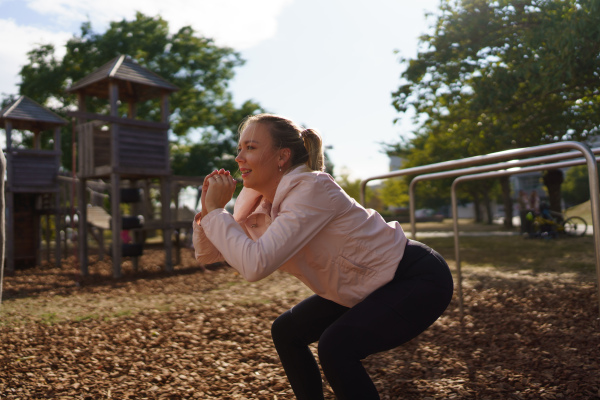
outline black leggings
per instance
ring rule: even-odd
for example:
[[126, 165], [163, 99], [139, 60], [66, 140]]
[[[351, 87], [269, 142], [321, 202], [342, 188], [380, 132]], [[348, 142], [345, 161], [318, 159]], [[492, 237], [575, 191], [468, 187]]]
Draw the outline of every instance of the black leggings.
[[316, 295], [311, 296], [278, 317], [272, 325], [272, 338], [289, 381], [297, 399], [317, 400], [324, 398], [321, 377], [318, 366], [308, 345], [317, 341], [319, 359], [326, 378], [338, 399], [358, 399], [362, 400], [379, 399], [378, 392], [360, 361], [369, 355], [394, 348], [416, 337], [437, 320], [449, 304], [453, 291], [452, 276], [446, 263], [439, 254], [427, 246], [415, 241], [409, 241], [406, 250], [393, 280], [375, 291], [364, 300], [350, 309]]

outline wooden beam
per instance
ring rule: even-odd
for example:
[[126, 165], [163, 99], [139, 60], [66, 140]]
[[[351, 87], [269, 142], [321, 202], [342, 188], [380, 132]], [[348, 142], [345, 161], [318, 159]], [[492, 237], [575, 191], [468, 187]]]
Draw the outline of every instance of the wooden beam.
[[165, 269], [168, 273], [173, 271], [172, 254], [172, 229], [170, 225], [170, 215], [171, 187], [168, 176], [161, 178], [161, 201], [162, 209], [163, 231], [163, 242], [165, 253]]
[[61, 129], [60, 127], [56, 127], [54, 130], [54, 151], [63, 153], [62, 152], [61, 149]]
[[132, 119], [135, 119], [137, 115], [137, 110], [136, 103], [132, 101], [129, 101], [128, 104], [128, 117]]
[[41, 133], [39, 129], [36, 129], [34, 132], [34, 149], [41, 150]]
[[114, 116], [118, 116], [118, 111], [119, 89], [118, 84], [115, 80], [111, 80], [109, 83], [109, 88], [108, 86], [109, 93], [109, 97], [110, 115], [116, 117]]
[[12, 130], [12, 124], [10, 120], [6, 120], [5, 122], [6, 140], [6, 148], [7, 152], [11, 151], [12, 149], [12, 136], [11, 138]]
[[[34, 230], [35, 236], [34, 240], [35, 248], [35, 266], [41, 266], [41, 258], [42, 260], [41, 251], [41, 246], [43, 235], [42, 217], [33, 211], [33, 217], [34, 225], [37, 229]], [[36, 194], [36, 201], [40, 199], [41, 194]]]
[[89, 275], [88, 266], [88, 257], [87, 234], [87, 212], [86, 189], [86, 178], [80, 178], [77, 187], [77, 205], [79, 210], [78, 233], [79, 256], [80, 270], [82, 276], [85, 277]]
[[[111, 167], [113, 170], [119, 166], [119, 151], [118, 124], [111, 124], [110, 129], [110, 139]], [[115, 80], [111, 80], [109, 84], [109, 92], [110, 114], [113, 118], [114, 117], [118, 116], [118, 90], [119, 90], [117, 82]], [[113, 191], [113, 197], [115, 194]], [[114, 183], [113, 186], [114, 189]]]
[[2, 301], [3, 282], [5, 263], [5, 258], [7, 246], [6, 245], [6, 218], [7, 208], [6, 210], [5, 184], [4, 177], [6, 169], [6, 160], [3, 152], [0, 150], [0, 305]]
[[164, 123], [168, 124], [169, 122], [170, 111], [169, 106], [170, 108], [169, 99], [169, 92], [163, 91], [161, 94], [161, 122]]
[[[174, 215], [172, 216], [172, 220], [177, 221], [178, 219], [179, 205], [180, 191], [181, 187], [179, 185], [175, 185], [171, 184], [170, 186], [175, 187], [174, 194]], [[180, 233], [180, 229], [174, 228], [176, 248], [175, 261], [175, 265], [181, 265], [181, 254]], [[169, 225], [173, 226], [172, 224]]]
[[6, 243], [6, 269], [8, 273], [14, 273], [14, 258], [15, 252], [14, 245], [15, 247], [14, 234], [14, 193], [8, 190], [5, 195], [7, 212], [5, 223], [6, 223], [5, 233]]
[[61, 251], [61, 240], [60, 236], [62, 221], [61, 201], [60, 197], [60, 190], [54, 194], [55, 198], [55, 249], [55, 263], [57, 267], [61, 265], [62, 256]]
[[145, 127], [157, 129], [169, 129], [170, 127], [169, 123], [146, 121], [107, 115], [98, 114], [86, 112], [74, 111], [70, 111], [66, 113], [68, 116], [73, 117], [84, 120], [95, 120], [134, 126], [141, 127]]
[[113, 278], [119, 278], [122, 276], [121, 261], [122, 248], [121, 247], [121, 228], [120, 197], [120, 178], [119, 174], [113, 173], [111, 176], [111, 222], [112, 244]]

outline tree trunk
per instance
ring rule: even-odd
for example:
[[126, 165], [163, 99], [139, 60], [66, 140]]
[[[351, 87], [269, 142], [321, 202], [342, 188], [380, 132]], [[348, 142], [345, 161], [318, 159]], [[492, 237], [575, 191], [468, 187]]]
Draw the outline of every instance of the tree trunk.
[[493, 214], [491, 201], [489, 197], [489, 193], [487, 191], [483, 193], [483, 201], [486, 212], [487, 224], [489, 225], [493, 224]]
[[502, 190], [502, 194], [503, 202], [505, 213], [504, 223], [504, 227], [509, 228], [513, 228], [513, 202], [512, 202], [510, 185], [508, 176], [500, 177], [500, 183]]
[[561, 196], [561, 185], [564, 179], [562, 171], [558, 169], [551, 170], [547, 170], [543, 176], [543, 181], [548, 191], [549, 199], [549, 204], [550, 210], [555, 212], [562, 213]]
[[483, 221], [481, 210], [481, 203], [480, 198], [478, 193], [474, 192], [475, 193], [472, 193], [474, 208], [475, 218], [475, 222], [479, 223]]

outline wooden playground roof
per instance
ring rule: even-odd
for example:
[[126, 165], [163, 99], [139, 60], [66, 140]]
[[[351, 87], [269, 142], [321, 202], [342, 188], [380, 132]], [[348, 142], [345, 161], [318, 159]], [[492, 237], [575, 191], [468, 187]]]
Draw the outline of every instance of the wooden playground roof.
[[0, 126], [5, 127], [5, 122], [10, 120], [13, 129], [28, 130], [32, 131], [50, 129], [59, 126], [67, 124], [67, 121], [45, 107], [32, 100], [26, 96], [22, 95], [13, 103], [0, 111]]
[[124, 81], [125, 85], [119, 85], [119, 98], [123, 100], [130, 100], [137, 101], [160, 97], [161, 92], [165, 91], [170, 92], [178, 91], [177, 87], [151, 71], [143, 67], [127, 56], [123, 55], [115, 58], [68, 88], [66, 92], [72, 92], [83, 91], [88, 95], [103, 98], [107, 98], [109, 94], [108, 87], [108, 83], [112, 80]]

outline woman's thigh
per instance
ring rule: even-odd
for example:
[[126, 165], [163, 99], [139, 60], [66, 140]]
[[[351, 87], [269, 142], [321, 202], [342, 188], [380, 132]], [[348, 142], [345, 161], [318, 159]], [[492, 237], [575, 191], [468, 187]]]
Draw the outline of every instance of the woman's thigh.
[[451, 276], [447, 270], [447, 265], [437, 257], [432, 255], [421, 258], [410, 270], [419, 269], [419, 263], [427, 273], [423, 275], [416, 274], [406, 278], [397, 277], [391, 282], [374, 292], [360, 303], [350, 309], [332, 324], [323, 335], [322, 340], [327, 340], [335, 346], [348, 346], [362, 359], [372, 354], [397, 347], [419, 335], [438, 319], [447, 307], [452, 296], [453, 289]]
[[285, 325], [283, 329], [295, 337], [300, 339], [303, 343], [308, 344], [318, 341], [324, 331], [349, 310], [349, 308], [323, 298], [317, 295], [312, 295], [291, 308], [279, 317], [274, 324]]

